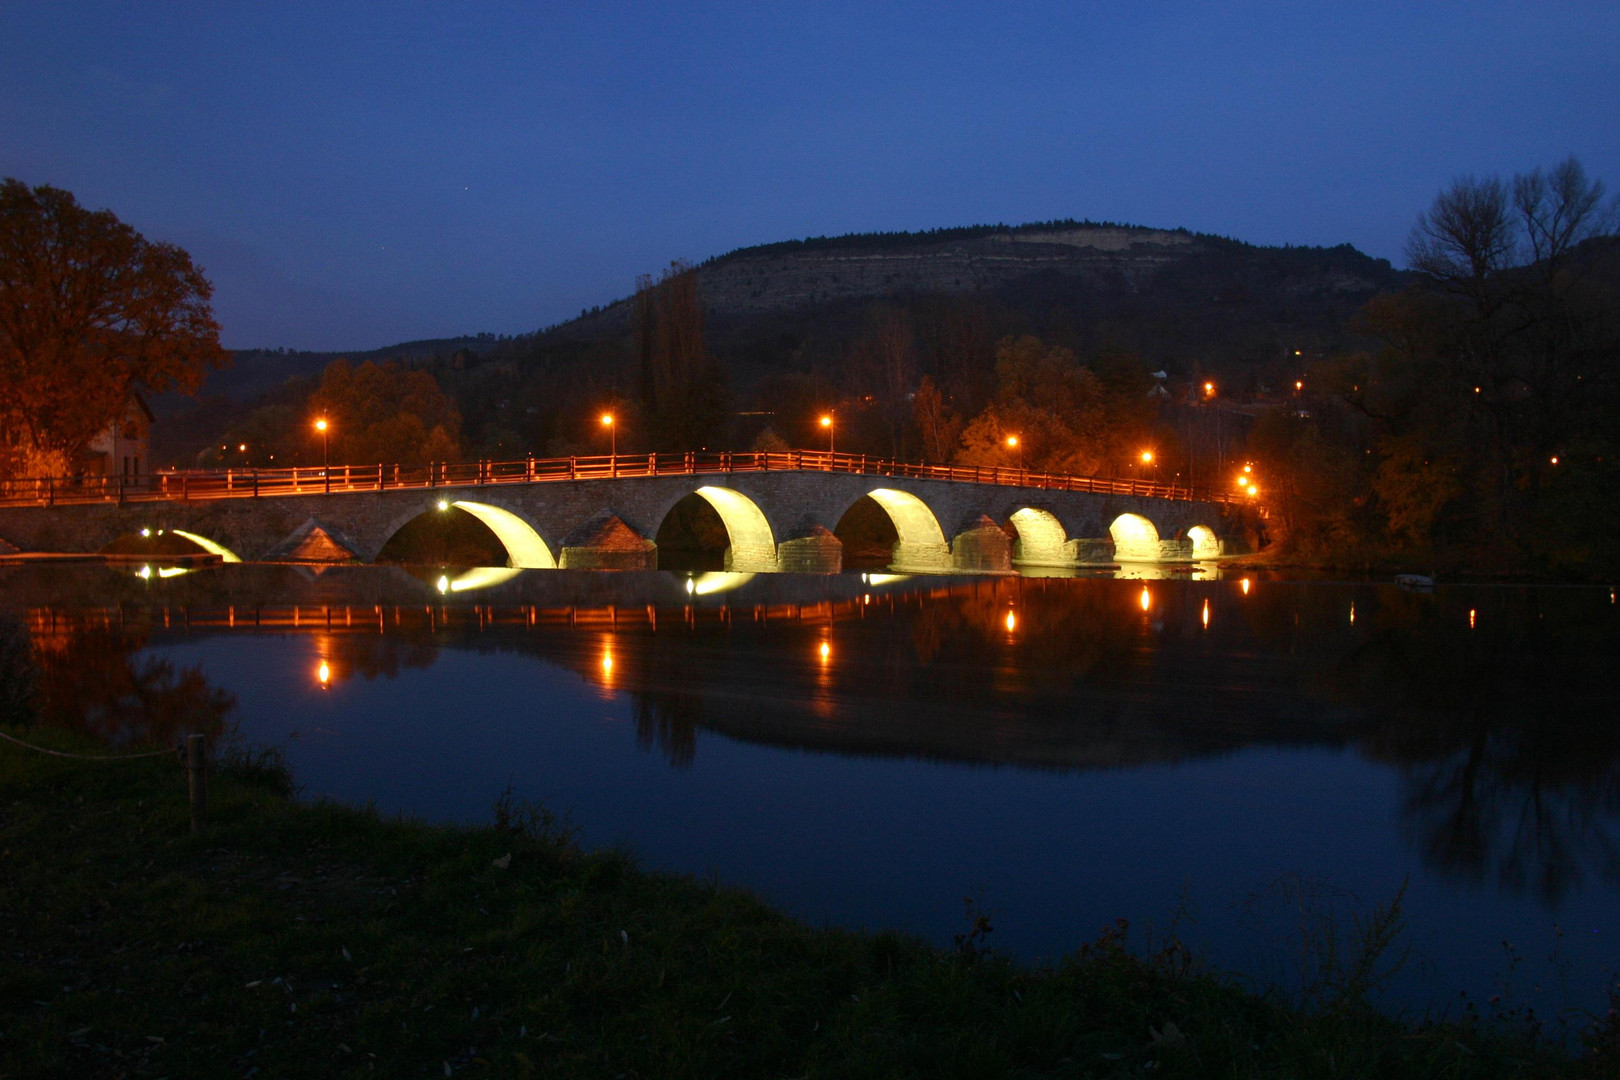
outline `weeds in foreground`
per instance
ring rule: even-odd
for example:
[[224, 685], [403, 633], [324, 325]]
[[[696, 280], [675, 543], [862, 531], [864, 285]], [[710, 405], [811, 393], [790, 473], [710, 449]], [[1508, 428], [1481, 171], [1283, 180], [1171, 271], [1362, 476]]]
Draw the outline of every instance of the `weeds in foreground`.
[[[1295, 875], [1282, 875], [1266, 890], [1249, 898], [1243, 907], [1262, 937], [1259, 927], [1282, 923], [1281, 915], [1293, 917], [1293, 968], [1279, 972], [1270, 982], [1288, 996], [1297, 1008], [1311, 1013], [1350, 1014], [1373, 1011], [1372, 1001], [1408, 961], [1409, 949], [1399, 944], [1404, 926], [1402, 909], [1409, 882], [1406, 878], [1388, 902], [1368, 906], [1357, 897], [1326, 882], [1306, 880]], [[1278, 956], [1289, 950], [1279, 947]]]
[[276, 746], [249, 748], [232, 744], [217, 755], [215, 767], [221, 775], [250, 787], [256, 787], [283, 797], [290, 797], [296, 794], [300, 789], [286, 760], [284, 751]]
[[990, 950], [985, 942], [994, 929], [989, 914], [971, 896], [963, 898], [968, 929], [953, 935], [954, 946], [957, 954], [968, 961], [976, 961], [990, 954]]
[[552, 811], [545, 802], [522, 799], [516, 796], [512, 784], [510, 780], [493, 804], [493, 827], [496, 832], [528, 845], [568, 854], [574, 850], [579, 830], [568, 820]]

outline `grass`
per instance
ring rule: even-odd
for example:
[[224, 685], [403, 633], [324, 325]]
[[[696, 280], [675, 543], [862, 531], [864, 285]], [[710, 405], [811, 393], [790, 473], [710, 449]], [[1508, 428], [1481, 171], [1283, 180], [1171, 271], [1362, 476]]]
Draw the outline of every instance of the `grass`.
[[[487, 827], [443, 827], [386, 819], [367, 809], [295, 802], [274, 758], [235, 759], [211, 776], [210, 829], [190, 835], [184, 770], [172, 759], [103, 763], [51, 758], [0, 743], [0, 1076], [134, 1077], [138, 1076], [957, 1077], [1462, 1077], [1615, 1075], [1613, 1019], [1585, 1054], [1573, 1057], [1518, 1029], [1482, 1024], [1413, 1027], [1380, 1016], [1351, 994], [1305, 1012], [1200, 970], [1176, 944], [1144, 957], [1129, 949], [1121, 926], [1051, 969], [1023, 968], [985, 951], [971, 927], [956, 951], [939, 951], [908, 937], [807, 928], [742, 893], [687, 878], [642, 872], [616, 852], [582, 853], [543, 809], [501, 798]], [[30, 728], [25, 738], [61, 749], [96, 751], [63, 732]]]

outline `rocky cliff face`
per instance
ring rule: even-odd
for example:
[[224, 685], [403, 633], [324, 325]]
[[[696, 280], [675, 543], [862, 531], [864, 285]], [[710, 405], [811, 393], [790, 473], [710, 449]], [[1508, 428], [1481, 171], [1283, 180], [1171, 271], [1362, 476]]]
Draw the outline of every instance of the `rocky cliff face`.
[[[714, 316], [748, 318], [798, 312], [842, 302], [934, 294], [994, 293], [1015, 304], [1027, 296], [1086, 304], [1128, 298], [1178, 306], [1253, 302], [1325, 304], [1336, 319], [1378, 290], [1397, 286], [1400, 275], [1386, 263], [1349, 248], [1267, 248], [1186, 232], [1127, 226], [1066, 223], [1051, 225], [949, 229], [935, 233], [862, 235], [761, 245], [717, 257], [698, 266], [704, 307]], [[567, 335], [590, 336], [626, 326], [627, 304], [622, 301], [568, 324]]]
[[1204, 250], [1204, 245], [1187, 233], [1112, 227], [1079, 227], [1046, 231], [1021, 230], [996, 232], [963, 240], [898, 240], [891, 246], [848, 245], [781, 250], [786, 244], [740, 251], [708, 263], [699, 270], [702, 293], [710, 309], [721, 314], [758, 314], [796, 309], [837, 300], [902, 294], [991, 291], [1044, 271], [1059, 273], [1097, 287], [1139, 286], [1159, 268]]

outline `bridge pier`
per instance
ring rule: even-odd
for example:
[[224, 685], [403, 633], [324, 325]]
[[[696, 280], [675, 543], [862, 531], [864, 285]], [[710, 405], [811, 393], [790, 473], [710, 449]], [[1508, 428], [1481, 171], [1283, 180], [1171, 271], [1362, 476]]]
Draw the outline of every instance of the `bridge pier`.
[[1005, 531], [989, 517], [981, 515], [977, 520], [953, 538], [950, 545], [952, 568], [964, 572], [997, 573], [1012, 573], [1012, 544]]
[[843, 568], [843, 543], [827, 528], [821, 524], [805, 523], [795, 529], [803, 535], [792, 536], [778, 544], [776, 558], [778, 571], [786, 573], [839, 573]]

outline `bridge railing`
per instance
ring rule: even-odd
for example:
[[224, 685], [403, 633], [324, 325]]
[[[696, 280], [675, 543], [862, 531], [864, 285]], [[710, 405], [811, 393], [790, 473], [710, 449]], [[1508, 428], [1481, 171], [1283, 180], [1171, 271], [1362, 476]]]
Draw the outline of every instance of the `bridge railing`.
[[0, 480], [0, 506], [47, 506], [79, 504], [209, 500], [408, 489], [457, 488], [639, 477], [773, 471], [812, 471], [911, 478], [1234, 504], [1246, 501], [1242, 493], [1124, 478], [1047, 474], [1016, 467], [947, 465], [903, 462], [864, 455], [811, 450], [767, 452], [712, 451], [582, 456], [454, 463], [351, 465], [262, 469], [167, 471], [150, 474]]

